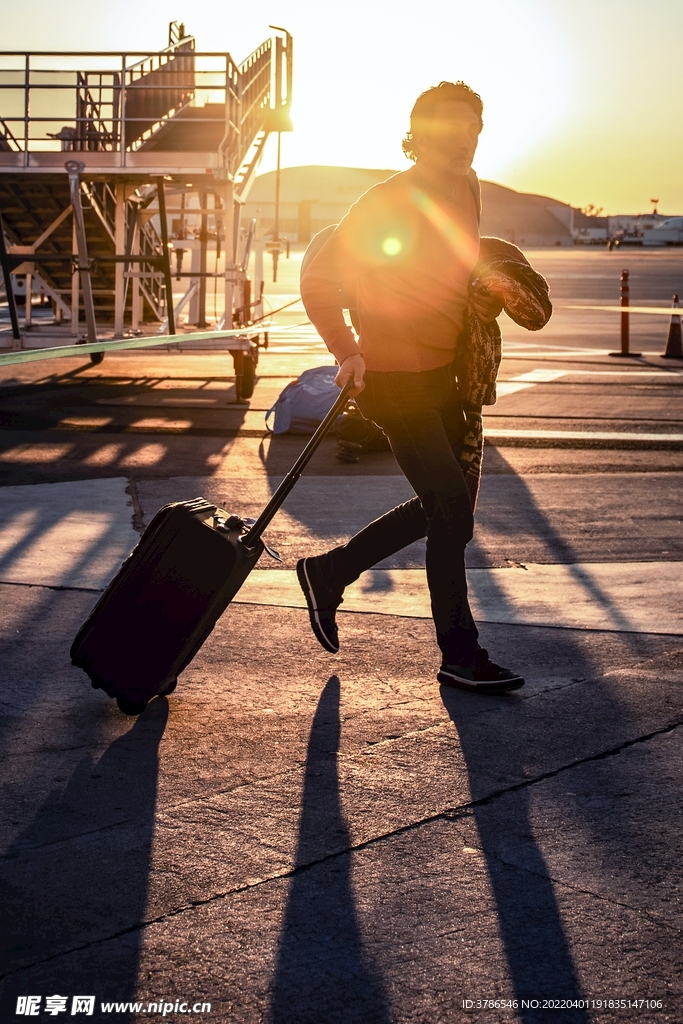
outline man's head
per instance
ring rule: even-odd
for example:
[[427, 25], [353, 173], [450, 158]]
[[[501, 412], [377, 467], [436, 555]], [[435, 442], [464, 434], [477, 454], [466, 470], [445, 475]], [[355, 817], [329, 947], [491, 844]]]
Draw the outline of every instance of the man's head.
[[444, 82], [422, 93], [418, 98], [411, 112], [410, 130], [402, 142], [403, 151], [409, 159], [428, 167], [441, 176], [456, 177], [467, 174], [471, 166], [482, 125], [483, 104], [479, 95], [463, 82], [454, 83]]

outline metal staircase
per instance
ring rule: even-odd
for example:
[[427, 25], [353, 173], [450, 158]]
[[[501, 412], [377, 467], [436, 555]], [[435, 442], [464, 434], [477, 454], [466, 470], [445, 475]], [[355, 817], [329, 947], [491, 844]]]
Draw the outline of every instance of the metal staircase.
[[[92, 290], [92, 313], [99, 329], [113, 329], [115, 337], [169, 317], [170, 246], [161, 239], [170, 225], [161, 222], [159, 207], [165, 195], [180, 197], [183, 210], [188, 192], [199, 194], [199, 209], [209, 210], [216, 223], [216, 269], [221, 244], [227, 252], [222, 278], [227, 322], [243, 304], [243, 275], [238, 258], [239, 203], [245, 199], [270, 132], [291, 131], [292, 38], [282, 29], [237, 66], [229, 53], [200, 52], [181, 24], [170, 25], [168, 47], [154, 54], [88, 53], [0, 53], [0, 216], [5, 239], [0, 251], [7, 294], [12, 297], [11, 276], [26, 275], [28, 292], [35, 281], [52, 303], [56, 324], [63, 323], [75, 337], [79, 331], [79, 310], [85, 314], [81, 292]], [[75, 194], [81, 199], [87, 254], [79, 253], [77, 224], [71, 200]], [[78, 160], [78, 190], [71, 192], [65, 164]], [[194, 269], [194, 278], [216, 276], [219, 270], [207, 271], [205, 251], [201, 270]], [[31, 328], [31, 305], [27, 301], [23, 335]], [[90, 277], [90, 290], [77, 287], [84, 274]]]
[[[60, 177], [47, 182], [36, 176], [20, 183], [0, 174], [0, 209], [10, 254], [24, 255], [23, 264], [39, 287], [54, 305], [58, 319], [70, 320], [72, 300], [76, 298], [83, 313], [77, 285], [74, 281], [71, 260], [62, 258], [73, 251], [73, 233], [68, 179]], [[89, 245], [92, 252], [108, 257], [115, 256], [115, 196], [108, 182], [94, 182], [82, 185], [84, 218]], [[113, 323], [115, 310], [115, 264], [94, 259], [91, 268], [94, 308], [98, 323]], [[158, 273], [150, 266], [140, 284], [144, 305], [143, 319], [151, 323], [160, 319], [165, 309], [165, 297]], [[140, 253], [155, 257], [161, 256], [161, 239], [151, 221], [146, 221], [140, 239]], [[132, 297], [129, 293], [125, 311], [131, 312]], [[22, 273], [22, 263], [13, 272]]]

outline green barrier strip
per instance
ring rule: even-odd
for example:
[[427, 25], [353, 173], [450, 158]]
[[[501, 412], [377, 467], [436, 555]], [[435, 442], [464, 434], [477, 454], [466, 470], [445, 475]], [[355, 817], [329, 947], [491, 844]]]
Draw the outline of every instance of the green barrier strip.
[[[188, 334], [165, 335], [123, 339], [114, 341], [85, 344], [72, 343], [71, 345], [18, 351], [0, 355], [0, 366], [63, 357], [75, 357], [92, 353], [149, 348], [161, 345], [165, 346], [187, 342], [222, 340], [234, 337], [245, 337], [256, 336], [256, 332], [251, 332], [243, 328], [224, 331], [200, 332]], [[271, 327], [269, 333], [274, 333]]]
[[565, 305], [561, 308], [569, 309], [592, 310], [599, 311], [656, 315], [670, 316], [683, 314], [683, 308], [671, 306], [665, 307], [657, 307], [609, 305], [597, 306], [599, 305]]

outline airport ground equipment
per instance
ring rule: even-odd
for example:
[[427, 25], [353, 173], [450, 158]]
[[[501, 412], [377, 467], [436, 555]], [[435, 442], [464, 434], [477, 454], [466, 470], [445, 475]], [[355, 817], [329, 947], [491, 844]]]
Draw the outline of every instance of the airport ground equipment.
[[[5, 241], [0, 253], [15, 348], [39, 345], [40, 328], [32, 319], [31, 301], [27, 301], [21, 328], [9, 278], [25, 274], [29, 298], [35, 281], [54, 308], [51, 336], [93, 344], [93, 331], [116, 338], [144, 333], [172, 334], [179, 307], [189, 309], [189, 325], [205, 330], [211, 283], [222, 292], [224, 312], [217, 326], [228, 329], [248, 323], [251, 299], [246, 300], [248, 245], [240, 230], [239, 215], [270, 133], [291, 130], [293, 40], [289, 33], [279, 28], [239, 65], [228, 52], [200, 51], [181, 23], [170, 24], [168, 46], [157, 52], [0, 52], [0, 208]], [[251, 343], [235, 350], [242, 365], [258, 355]], [[172, 298], [173, 279], [187, 286], [180, 302]]]

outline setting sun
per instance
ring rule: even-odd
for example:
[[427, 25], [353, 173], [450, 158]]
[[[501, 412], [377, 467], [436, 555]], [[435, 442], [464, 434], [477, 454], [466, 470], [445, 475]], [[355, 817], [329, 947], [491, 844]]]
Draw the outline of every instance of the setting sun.
[[[516, 0], [482, 0], [477, 4], [428, 0], [418, 6], [399, 0], [388, 8], [385, 3], [351, 0], [339, 9], [302, 0], [265, 1], [236, 13], [212, 0], [200, 6], [181, 0], [172, 6], [153, 0], [142, 8], [125, 0], [113, 12], [93, 21], [87, 0], [75, 0], [56, 24], [46, 0], [35, 0], [29, 41], [23, 11], [8, 8], [2, 30], [6, 49], [109, 49], [158, 46], [168, 18], [184, 19], [200, 50], [228, 49], [239, 62], [260, 43], [269, 23], [284, 25], [295, 37], [293, 133], [282, 137], [283, 165], [309, 164], [404, 169], [400, 145], [411, 107], [418, 93], [441, 80], [466, 80], [484, 99], [484, 128], [474, 166], [481, 177], [525, 191], [540, 192], [580, 207], [591, 203], [611, 213], [644, 211], [651, 196], [659, 196], [661, 208], [673, 214], [683, 207], [683, 134], [678, 130], [680, 86], [677, 43], [683, 31], [683, 6], [675, 0], [626, 4], [612, 0]], [[269, 141], [262, 170], [274, 167], [274, 141]]]

